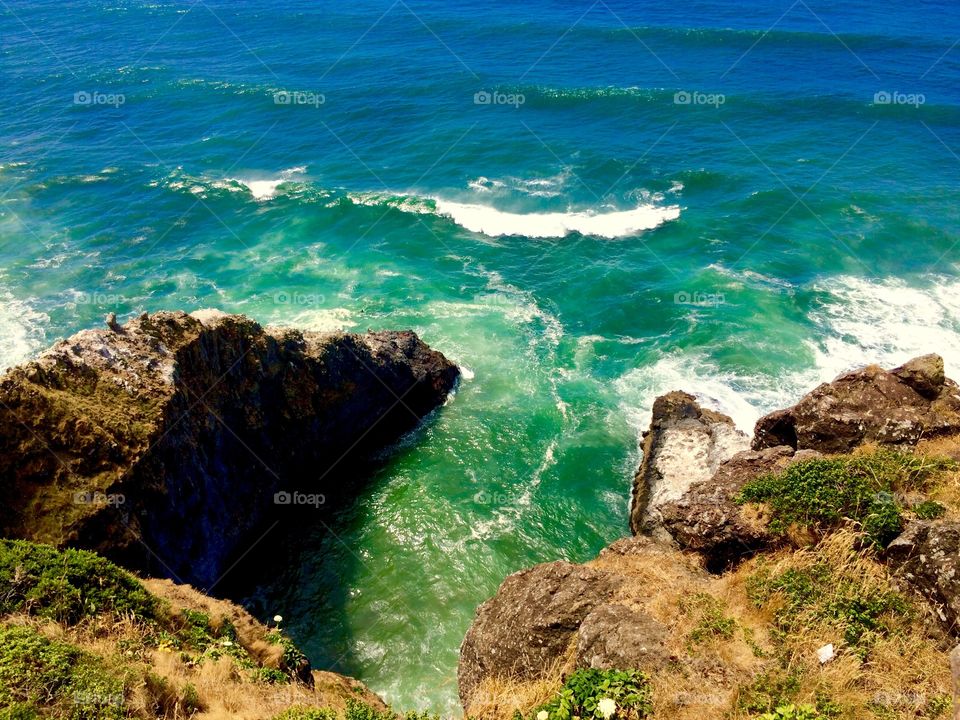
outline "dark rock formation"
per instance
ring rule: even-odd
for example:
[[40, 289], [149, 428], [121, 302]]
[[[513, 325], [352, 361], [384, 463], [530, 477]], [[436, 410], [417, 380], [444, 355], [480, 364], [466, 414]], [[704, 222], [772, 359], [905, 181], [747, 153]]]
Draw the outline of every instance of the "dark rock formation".
[[927, 354], [891, 371], [871, 366], [845, 374], [830, 383], [821, 384], [793, 407], [769, 414], [757, 421], [752, 447], [757, 450], [787, 444], [796, 449], [811, 449], [826, 453], [845, 453], [866, 442], [913, 445], [922, 437], [960, 432], [960, 388], [954, 381], [945, 378], [942, 357]]
[[914, 521], [909, 524], [903, 533], [890, 544], [886, 551], [886, 558], [895, 575], [923, 596], [934, 609], [944, 628], [953, 635], [958, 635], [958, 621], [960, 617], [960, 523], [948, 521]]
[[233, 556], [246, 550], [270, 518], [302, 500], [316, 507], [335, 497], [338, 487], [357, 473], [354, 461], [396, 440], [446, 399], [459, 375], [456, 367], [409, 332], [382, 332], [357, 335], [309, 333], [261, 326], [245, 317], [204, 310], [191, 316], [178, 311], [144, 315], [119, 328], [83, 331], [0, 378], [0, 531], [6, 536], [93, 549], [123, 564], [207, 587], [218, 581]]
[[735, 499], [747, 482], [764, 474], [780, 471], [794, 460], [794, 450], [787, 445], [756, 451], [742, 451], [724, 463], [710, 479], [693, 485], [681, 498], [666, 503], [660, 508], [664, 526], [682, 549], [696, 551], [705, 557], [707, 568], [714, 572], [721, 571], [738, 560], [747, 557], [771, 542], [764, 518], [750, 514], [750, 509], [736, 503]]
[[643, 461], [634, 478], [630, 522], [632, 533], [656, 533], [661, 527], [660, 510], [665, 503], [678, 499], [692, 484], [709, 479], [721, 463], [739, 451], [748, 447], [748, 438], [736, 428], [731, 418], [720, 413], [701, 408], [693, 396], [683, 392], [675, 391], [660, 397], [654, 403], [650, 428], [644, 436]]
[[615, 576], [585, 566], [560, 561], [536, 566], [507, 577], [495, 596], [481, 605], [461, 647], [458, 674], [460, 698], [466, 708], [471, 697], [484, 678], [493, 677], [532, 680], [541, 677], [557, 659], [563, 656], [585, 617], [599, 605], [609, 600], [622, 581]]

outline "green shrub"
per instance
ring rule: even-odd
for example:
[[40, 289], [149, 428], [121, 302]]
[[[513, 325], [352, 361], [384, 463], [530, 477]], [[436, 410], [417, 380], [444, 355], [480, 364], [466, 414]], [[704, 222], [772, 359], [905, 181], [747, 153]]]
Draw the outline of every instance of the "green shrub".
[[540, 712], [545, 711], [550, 720], [571, 720], [575, 718], [604, 718], [604, 705], [612, 701], [615, 711], [610, 717], [619, 720], [637, 720], [651, 716], [653, 711], [651, 691], [648, 678], [644, 673], [634, 670], [614, 670], [584, 669], [571, 673], [554, 699], [534, 711], [530, 717], [535, 719]]
[[774, 711], [759, 716], [759, 720], [821, 720], [822, 716], [812, 707], [807, 705], [799, 706], [791, 704], [777, 707]]
[[0, 586], [6, 590], [0, 597], [0, 614], [23, 612], [48, 618], [68, 624], [76, 623], [85, 617], [107, 613], [118, 615], [131, 614], [140, 619], [152, 619], [156, 615], [158, 603], [136, 578], [94, 553], [72, 549], [58, 550], [50, 546], [16, 540], [0, 540]]
[[925, 520], [937, 519], [946, 514], [946, 507], [935, 501], [926, 500], [915, 505], [911, 508], [918, 519]]
[[127, 717], [124, 704], [125, 682], [121, 677], [105, 666], [101, 660], [69, 644], [50, 640], [30, 627], [0, 625], [0, 707], [5, 708], [0, 715], [5, 720], [45, 717], [61, 717], [73, 720], [116, 720]]
[[835, 527], [848, 520], [858, 523], [868, 541], [878, 547], [884, 547], [903, 529], [902, 508], [896, 499], [896, 493], [926, 489], [938, 473], [955, 466], [951, 460], [933, 459], [901, 451], [880, 450], [867, 455], [812, 459], [792, 464], [781, 473], [763, 475], [746, 484], [737, 499], [739, 503], [752, 502], [766, 503], [772, 511], [771, 532], [782, 535], [793, 524], [818, 530]]
[[396, 716], [390, 712], [380, 712], [360, 701], [350, 697], [347, 701], [347, 706], [345, 714], [345, 720], [396, 720]]
[[272, 720], [337, 720], [337, 713], [331, 709], [325, 708], [311, 708], [298, 706], [290, 708], [275, 716]]

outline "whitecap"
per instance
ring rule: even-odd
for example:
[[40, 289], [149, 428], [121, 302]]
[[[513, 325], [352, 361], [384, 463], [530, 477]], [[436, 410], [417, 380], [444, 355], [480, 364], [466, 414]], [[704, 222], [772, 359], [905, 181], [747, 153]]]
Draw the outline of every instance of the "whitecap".
[[615, 210], [607, 212], [581, 211], [572, 212], [522, 213], [505, 212], [486, 205], [456, 202], [435, 198], [436, 209], [439, 214], [448, 217], [465, 229], [492, 237], [508, 235], [536, 238], [561, 238], [575, 232], [587, 236], [601, 237], [610, 239], [632, 235], [642, 231], [654, 229], [665, 222], [677, 219], [681, 209], [677, 206], [662, 207], [651, 205], [641, 205], [631, 210]]

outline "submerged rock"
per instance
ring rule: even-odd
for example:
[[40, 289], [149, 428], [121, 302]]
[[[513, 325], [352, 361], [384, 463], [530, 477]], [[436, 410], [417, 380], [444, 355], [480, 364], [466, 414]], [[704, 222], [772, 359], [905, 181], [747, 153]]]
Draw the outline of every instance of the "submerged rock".
[[315, 509], [333, 501], [343, 483], [359, 476], [356, 460], [395, 441], [446, 400], [458, 379], [458, 368], [411, 332], [319, 333], [264, 327], [243, 316], [204, 311], [147, 313], [119, 328], [82, 331], [0, 378], [0, 531], [3, 535], [97, 550], [120, 563], [205, 587], [217, 582], [234, 556], [247, 550], [270, 517], [301, 501]]
[[750, 444], [747, 436], [735, 428], [733, 420], [724, 414], [702, 408], [693, 396], [678, 390], [657, 398], [654, 404], [650, 427], [644, 438], [642, 463], [634, 478], [630, 520], [632, 533], [662, 534], [661, 508], [667, 503], [677, 500], [694, 484], [709, 479], [723, 462]]
[[752, 445], [755, 450], [787, 444], [796, 449], [811, 449], [826, 453], [846, 453], [867, 442], [900, 445], [914, 445], [920, 438], [960, 432], [960, 387], [944, 375], [942, 357], [927, 354], [889, 372], [875, 365], [842, 375], [831, 383], [824, 383], [805, 396], [793, 407], [771, 413], [757, 421]]

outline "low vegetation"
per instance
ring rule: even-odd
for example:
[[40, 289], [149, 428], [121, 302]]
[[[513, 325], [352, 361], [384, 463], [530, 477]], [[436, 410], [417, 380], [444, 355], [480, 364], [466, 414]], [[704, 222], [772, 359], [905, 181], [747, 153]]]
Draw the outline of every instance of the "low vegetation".
[[[593, 718], [612, 720], [637, 720], [652, 716], [653, 710], [650, 680], [645, 674], [635, 670], [622, 671], [614, 670], [583, 669], [572, 673], [552, 699], [531, 712], [528, 717], [532, 720], [567, 720]], [[523, 716], [518, 711], [514, 716], [514, 720], [521, 720]]]
[[[956, 467], [954, 461], [896, 450], [879, 449], [869, 452], [846, 456], [810, 459], [792, 464], [781, 473], [764, 475], [745, 485], [738, 499], [742, 503], [753, 502], [766, 504], [771, 510], [770, 530], [775, 534], [785, 534], [794, 526], [823, 533], [848, 522], [859, 528], [867, 542], [874, 547], [883, 548], [902, 531], [905, 513], [911, 512], [910, 505], [905, 499], [912, 494], [927, 492], [941, 474]], [[914, 506], [912, 511], [916, 516], [933, 517], [938, 513], [937, 503], [922, 502]]]

